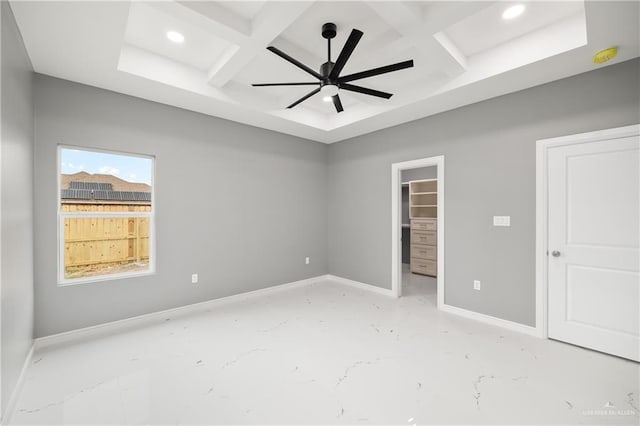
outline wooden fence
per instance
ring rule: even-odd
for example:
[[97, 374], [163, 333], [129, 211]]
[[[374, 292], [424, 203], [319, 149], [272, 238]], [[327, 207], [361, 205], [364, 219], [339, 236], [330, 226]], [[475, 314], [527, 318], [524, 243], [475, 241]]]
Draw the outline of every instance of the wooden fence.
[[[122, 264], [148, 262], [149, 258], [149, 219], [145, 217], [92, 217], [88, 218], [64, 218], [65, 266], [65, 274], [82, 268]], [[102, 205], [80, 204], [63, 204], [61, 211], [68, 212], [150, 212], [152, 207], [146, 205]]]

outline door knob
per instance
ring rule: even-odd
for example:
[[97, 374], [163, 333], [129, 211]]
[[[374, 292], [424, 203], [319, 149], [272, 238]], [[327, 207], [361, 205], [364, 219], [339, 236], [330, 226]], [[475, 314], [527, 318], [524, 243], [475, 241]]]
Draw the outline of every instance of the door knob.
[[552, 256], [555, 257], [559, 257], [561, 255], [560, 251], [555, 250], [553, 251], [552, 252]]

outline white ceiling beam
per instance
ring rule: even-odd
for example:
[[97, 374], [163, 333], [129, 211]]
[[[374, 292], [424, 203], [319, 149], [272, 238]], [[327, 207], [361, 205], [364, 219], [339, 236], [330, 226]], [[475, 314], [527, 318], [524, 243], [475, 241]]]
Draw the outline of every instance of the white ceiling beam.
[[291, 2], [284, 7], [279, 2], [267, 2], [253, 20], [251, 24], [251, 33], [249, 37], [242, 41], [234, 51], [229, 51], [214, 63], [208, 73], [209, 84], [219, 88], [226, 84], [245, 67], [264, 49], [312, 5], [313, 1]]
[[371, 8], [382, 18], [399, 33], [409, 41], [411, 45], [417, 49], [423, 57], [429, 58], [433, 61], [441, 65], [442, 69], [448, 74], [459, 74], [465, 70], [464, 66], [453, 56], [435, 39], [434, 34], [429, 27], [425, 25], [422, 15], [422, 10], [418, 4], [402, 2], [379, 2], [373, 1], [368, 3]]
[[470, 1], [466, 2], [435, 2], [426, 4], [423, 10], [423, 24], [425, 30], [432, 34], [442, 31], [450, 26], [491, 6], [498, 2], [495, 1]]
[[371, 1], [367, 5], [372, 9], [392, 27], [402, 34], [412, 33], [423, 25], [422, 12], [420, 3], [409, 3], [400, 1], [390, 2]]
[[227, 83], [256, 57], [256, 53], [254, 47], [243, 45], [235, 45], [230, 47], [220, 56], [210, 68], [207, 75], [207, 79], [210, 85], [217, 87], [222, 87]]
[[468, 2], [435, 3], [422, 6], [418, 3], [394, 2], [380, 2], [372, 1], [368, 3], [371, 8], [406, 39], [403, 44], [407, 43], [419, 50], [423, 57], [429, 58], [431, 62], [439, 64], [443, 72], [451, 76], [458, 75], [467, 70], [467, 63], [466, 58], [453, 42], [440, 32], [451, 25], [493, 4], [486, 2]]
[[467, 58], [453, 41], [443, 32], [440, 32], [434, 35], [434, 39], [446, 50], [448, 54], [452, 57], [466, 70], [468, 67]]
[[154, 7], [164, 11], [170, 15], [196, 26], [206, 32], [234, 44], [240, 44], [249, 37], [251, 27], [250, 22], [219, 6], [211, 2], [159, 1], [150, 4]]

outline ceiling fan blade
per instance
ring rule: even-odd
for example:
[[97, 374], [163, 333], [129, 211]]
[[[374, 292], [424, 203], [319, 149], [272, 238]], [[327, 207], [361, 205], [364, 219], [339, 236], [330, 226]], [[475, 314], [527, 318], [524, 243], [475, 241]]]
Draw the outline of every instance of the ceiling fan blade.
[[372, 69], [352, 74], [342, 77], [338, 78], [338, 81], [341, 83], [370, 77], [400, 70], [414, 66], [413, 60], [409, 60], [403, 62]]
[[253, 87], [257, 87], [276, 86], [292, 86], [313, 85], [318, 85], [321, 83], [317, 82], [291, 82], [289, 83], [262, 83], [252, 84]]
[[339, 95], [335, 94], [337, 95], [332, 96], [333, 102], [337, 112], [339, 113], [343, 111], [343, 107], [341, 101], [339, 97]]
[[277, 48], [270, 45], [267, 49], [277, 55], [291, 63], [301, 69], [312, 75], [317, 79], [322, 80], [322, 76], [317, 72], [305, 65], [283, 52]]
[[340, 89], [356, 92], [369, 95], [383, 98], [387, 99], [392, 98], [393, 94], [363, 87], [355, 85], [349, 84], [340, 84]]
[[320, 92], [320, 88], [318, 86], [318, 88], [309, 93], [298, 100], [287, 107], [289, 109], [294, 107], [312, 96]]
[[353, 29], [343, 48], [338, 57], [335, 63], [329, 76], [332, 80], [337, 78], [356, 47], [360, 40], [363, 35], [363, 32], [356, 29]]

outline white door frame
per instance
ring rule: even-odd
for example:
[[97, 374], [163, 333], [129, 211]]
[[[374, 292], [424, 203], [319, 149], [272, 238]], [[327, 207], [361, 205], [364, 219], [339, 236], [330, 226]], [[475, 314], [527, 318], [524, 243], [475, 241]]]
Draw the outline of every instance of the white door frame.
[[548, 149], [555, 147], [628, 137], [640, 135], [640, 124], [621, 127], [548, 139], [538, 140], [536, 146], [536, 328], [538, 335], [544, 338], [548, 338], [548, 207]]
[[401, 236], [402, 223], [401, 204], [401, 171], [411, 169], [433, 166], [437, 166], [437, 308], [441, 309], [444, 304], [445, 280], [444, 255], [445, 251], [444, 224], [445, 220], [444, 187], [444, 156], [437, 156], [396, 163], [391, 165], [392, 198], [391, 202], [392, 208], [392, 288], [392, 292], [395, 297], [400, 297], [402, 293], [402, 279], [401, 256], [402, 249]]

